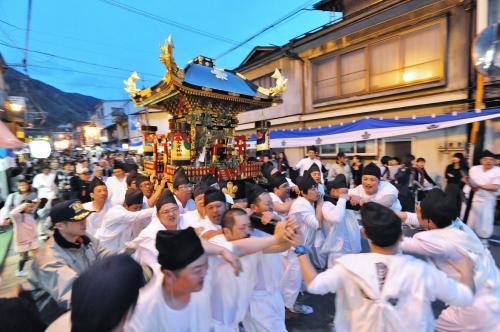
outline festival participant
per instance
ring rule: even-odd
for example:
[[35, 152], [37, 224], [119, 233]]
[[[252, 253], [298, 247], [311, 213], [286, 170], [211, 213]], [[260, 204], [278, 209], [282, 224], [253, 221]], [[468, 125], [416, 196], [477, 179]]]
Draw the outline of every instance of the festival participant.
[[32, 290], [32, 295], [41, 314], [41, 318], [46, 324], [50, 323], [70, 308], [71, 290], [72, 285], [77, 276], [86, 270], [106, 252], [100, 247], [98, 242], [93, 240], [86, 235], [86, 219], [92, 212], [84, 209], [80, 201], [76, 200], [71, 200], [58, 203], [52, 206], [50, 213], [51, 222], [54, 228], [54, 235], [45, 244], [33, 261], [31, 273], [28, 280]]
[[[159, 231], [156, 236], [156, 247], [158, 251], [158, 262], [161, 268], [156, 271], [152, 280], [141, 290], [137, 304], [131, 319], [125, 325], [125, 332], [153, 331], [157, 332], [170, 331], [189, 331], [206, 332], [213, 331], [213, 322], [211, 306], [211, 284], [212, 280], [209, 265], [208, 254], [216, 255], [228, 251], [221, 247], [212, 245], [211, 252], [206, 252], [200, 240], [191, 226], [185, 230], [171, 231]], [[234, 270], [239, 273], [238, 268], [233, 264]]]
[[106, 331], [123, 331], [123, 327], [127, 319], [132, 313], [138, 298], [140, 288], [146, 284], [145, 272], [140, 265], [127, 255], [122, 254], [114, 256], [107, 257], [97, 262], [79, 276], [73, 283], [71, 298], [71, 310], [60, 317], [48, 327], [47, 332], [59, 332], [66, 331], [83, 332]]
[[124, 203], [121, 205], [116, 205], [111, 207], [104, 216], [101, 227], [96, 231], [96, 238], [100, 240], [103, 247], [110, 250], [117, 252], [124, 248], [127, 241], [133, 240], [149, 223], [154, 212], [154, 208], [142, 209], [143, 195], [141, 191], [137, 189], [129, 189], [126, 194]]
[[154, 207], [157, 201], [163, 192], [167, 181], [166, 177], [163, 178], [157, 187], [157, 189], [153, 191], [153, 186], [151, 182], [148, 177], [144, 176], [138, 175], [136, 179], [136, 187], [142, 191], [143, 195], [143, 209]]
[[[472, 260], [474, 269], [474, 282], [476, 290], [473, 304], [466, 307], [459, 307], [451, 305], [442, 312], [436, 322], [437, 331], [493, 331], [500, 326], [500, 273], [490, 252], [482, 244], [480, 240], [469, 227], [461, 222], [457, 217], [456, 205], [454, 201], [455, 197], [446, 194], [439, 189], [433, 188], [417, 208], [417, 213], [398, 212], [398, 216], [408, 225], [426, 230], [417, 233], [412, 237], [404, 237], [400, 247], [403, 251], [429, 257], [429, 262], [452, 278], [456, 279], [456, 272], [449, 262], [456, 260], [458, 256], [463, 255], [468, 257]], [[477, 319], [479, 314], [481, 319]]]
[[417, 198], [418, 201], [422, 201], [424, 198], [427, 192], [428, 191], [424, 190], [430, 186], [437, 186], [436, 182], [429, 176], [425, 168], [426, 159], [420, 157], [416, 159], [415, 172], [415, 182], [418, 183]]
[[[210, 187], [221, 190], [221, 188], [215, 177], [210, 173], [203, 176], [200, 181], [205, 183], [205, 184], [209, 189]], [[233, 204], [234, 206], [234, 201], [232, 197], [226, 193], [224, 193], [226, 197], [226, 201], [230, 208]]]
[[[279, 174], [279, 173], [278, 169], [274, 168], [273, 164], [270, 162], [265, 162], [261, 167], [261, 172], [263, 176], [267, 179], [268, 183], [271, 183], [271, 177], [275, 174]], [[296, 184], [288, 177], [285, 177], [290, 187], [290, 190], [294, 192], [298, 195], [300, 194], [300, 190]]]
[[34, 200], [25, 200], [18, 206], [11, 211], [11, 218], [14, 228], [15, 251], [20, 254], [20, 259], [18, 265], [18, 270], [15, 275], [18, 277], [24, 277], [29, 274], [24, 269], [25, 264], [29, 259], [29, 252], [31, 251], [33, 257], [37, 254], [39, 246], [38, 241], [37, 223], [33, 215], [40, 201], [41, 200], [38, 199]]
[[384, 156], [380, 159], [380, 163], [381, 179], [386, 181], [390, 181], [391, 177], [391, 172], [389, 168], [389, 162], [391, 158], [388, 156]]
[[[317, 156], [317, 150], [315, 146], [309, 146], [308, 149], [307, 153], [307, 157], [302, 159], [296, 164], [294, 168], [298, 170], [299, 170], [299, 176], [303, 176], [306, 171], [310, 168], [312, 164], [317, 164], [321, 172], [321, 169], [322, 165], [320, 161], [316, 158]], [[323, 174], [321, 173], [320, 175], [321, 183], [323, 180]]]
[[500, 167], [495, 166], [495, 155], [491, 152], [485, 149], [480, 156], [480, 165], [474, 166], [469, 170], [469, 183], [474, 193], [468, 223], [469, 225], [483, 241], [483, 244], [488, 245], [488, 239], [493, 233], [494, 218], [497, 194], [500, 189]]
[[204, 199], [205, 197], [205, 193], [209, 188], [206, 183], [201, 180], [194, 187], [193, 193], [195, 204], [196, 210], [189, 211], [183, 214], [183, 219], [186, 227], [192, 227], [196, 229], [203, 226], [203, 221], [206, 216], [205, 207], [205, 203]]
[[348, 187], [346, 177], [342, 174], [338, 174], [333, 181], [327, 182], [327, 193], [335, 200], [335, 204], [331, 201], [324, 201], [322, 206], [323, 224], [324, 231], [326, 236], [322, 247], [319, 253], [327, 255], [327, 268], [333, 267], [335, 260], [345, 254], [350, 253], [358, 253], [361, 251], [360, 236], [360, 231], [357, 223], [357, 219], [346, 217], [347, 212], [346, 207], [348, 200]]
[[55, 174], [50, 173], [50, 167], [47, 163], [42, 166], [42, 173], [37, 174], [33, 179], [33, 188], [37, 189], [38, 193], [38, 198], [45, 198], [49, 200], [53, 199], [56, 195], [56, 186], [54, 182], [55, 180]]
[[321, 179], [322, 173], [320, 167], [315, 163], [311, 165], [311, 166], [307, 171], [313, 179], [317, 184], [318, 190], [322, 198], [325, 194], [325, 188], [322, 182], [322, 177]]
[[221, 233], [221, 228], [220, 224], [222, 216], [227, 209], [226, 199], [224, 193], [220, 190], [214, 188], [210, 188], [205, 192], [204, 199], [205, 210], [206, 216], [201, 225], [202, 228], [201, 233], [203, 239], [208, 240], [212, 237]]
[[[285, 320], [285, 307], [280, 284], [282, 276], [281, 254], [277, 253], [267, 252], [262, 258], [258, 264], [257, 269], [257, 283], [251, 297], [248, 311], [243, 322], [244, 327], [246, 332], [253, 332], [262, 331], [273, 332], [286, 331]], [[267, 215], [271, 215], [270, 222], [273, 218], [273, 205], [269, 202], [271, 194], [277, 196], [277, 194], [264, 192], [259, 186], [248, 195], [248, 205], [251, 210], [252, 214], [258, 214], [262, 215], [261, 222], [266, 222]], [[276, 192], [285, 189], [275, 189], [283, 184], [288, 185], [286, 179], [280, 174], [274, 174], [272, 184]], [[265, 237], [270, 235], [258, 229], [254, 228], [251, 233], [252, 237]]]
[[111, 208], [111, 203], [108, 199], [108, 192], [106, 184], [97, 178], [94, 178], [90, 183], [88, 188], [92, 201], [83, 204], [83, 208], [90, 211], [94, 212], [87, 217], [87, 233], [91, 235], [91, 236], [95, 236], [98, 229], [101, 227], [104, 217], [109, 209]]
[[279, 215], [283, 220], [288, 214], [292, 204], [292, 201], [290, 197], [290, 186], [286, 178], [282, 174], [276, 173], [271, 176], [270, 181], [270, 185], [272, 192], [269, 193], [272, 201], [272, 211]]
[[364, 167], [361, 181], [362, 181], [361, 185], [348, 191], [350, 198], [351, 205], [363, 205], [364, 203], [372, 201], [383, 205], [397, 211], [401, 211], [401, 205], [398, 199], [398, 190], [390, 183], [386, 181], [380, 181], [381, 174], [380, 172], [380, 168], [373, 163], [370, 163]]
[[337, 175], [342, 174], [344, 175], [347, 180], [347, 184], [351, 182], [351, 170], [349, 164], [346, 159], [347, 159], [345, 153], [341, 151], [337, 154], [335, 162], [330, 166], [330, 169], [328, 173], [328, 181], [330, 181], [334, 179]]
[[185, 172], [183, 167], [179, 167], [175, 172], [173, 178], [173, 192], [180, 210], [181, 215], [182, 214], [196, 209], [194, 200], [192, 198], [192, 185], [189, 180]]
[[91, 181], [95, 178], [97, 178], [103, 182], [106, 182], [107, 177], [105, 176], [104, 175], [104, 171], [102, 167], [97, 164], [95, 164], [92, 169], [93, 174], [92, 175]]
[[[289, 212], [289, 216], [293, 216], [305, 237], [306, 245], [311, 248], [315, 247], [316, 231], [321, 225], [323, 219], [322, 212], [322, 202], [318, 201], [320, 197], [317, 184], [308, 173], [300, 179], [298, 184], [301, 194], [293, 203]], [[281, 283], [282, 293], [286, 307], [290, 312], [305, 314], [310, 314], [314, 311], [312, 307], [296, 303], [297, 298], [301, 287], [302, 279], [297, 259], [297, 253], [293, 250], [289, 250], [283, 258], [284, 268]], [[316, 264], [321, 265], [320, 257], [313, 253]]]
[[113, 176], [109, 177], [105, 182], [108, 189], [109, 196], [112, 206], [121, 205], [124, 203], [125, 195], [127, 188], [127, 176], [124, 170], [124, 164], [116, 160], [113, 165]]
[[127, 189], [138, 189], [137, 184], [137, 180], [138, 174], [136, 173], [131, 173], [127, 175], [126, 178]]
[[[345, 255], [339, 258], [333, 268], [318, 274], [312, 265], [307, 254], [308, 248], [304, 246], [298, 246], [300, 267], [309, 292], [315, 294], [336, 293], [336, 302], [335, 329], [339, 331], [385, 331], [389, 332], [410, 331], [434, 331], [434, 318], [430, 302], [439, 299], [451, 305], [466, 306], [472, 304], [474, 287], [472, 271], [472, 262], [466, 257], [452, 264], [459, 274], [459, 283], [444, 274], [430, 265], [414, 257], [400, 254], [399, 244], [402, 235], [401, 221], [389, 208], [373, 202], [367, 202], [361, 208], [361, 212], [363, 228], [362, 233], [369, 241], [371, 252], [351, 255]], [[297, 232], [297, 244], [302, 243], [301, 235]]]

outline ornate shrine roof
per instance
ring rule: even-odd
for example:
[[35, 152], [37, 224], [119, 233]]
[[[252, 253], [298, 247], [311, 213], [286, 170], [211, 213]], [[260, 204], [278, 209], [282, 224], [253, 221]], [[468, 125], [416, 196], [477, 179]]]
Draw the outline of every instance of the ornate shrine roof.
[[281, 102], [281, 94], [286, 88], [287, 81], [277, 69], [271, 77], [276, 80], [276, 86], [267, 89], [257, 86], [241, 74], [233, 71], [216, 67], [213, 59], [207, 57], [199, 56], [189, 62], [184, 69], [179, 69], [173, 57], [173, 43], [170, 36], [164, 44], [160, 46], [162, 53], [159, 60], [166, 66], [166, 72], [162, 80], [154, 86], [142, 90], [138, 90], [135, 83], [141, 77], [135, 72], [124, 82], [125, 88], [137, 106], [156, 107], [181, 93], [188, 95], [205, 97], [220, 101], [230, 101], [245, 105], [244, 109], [262, 108], [271, 106]]

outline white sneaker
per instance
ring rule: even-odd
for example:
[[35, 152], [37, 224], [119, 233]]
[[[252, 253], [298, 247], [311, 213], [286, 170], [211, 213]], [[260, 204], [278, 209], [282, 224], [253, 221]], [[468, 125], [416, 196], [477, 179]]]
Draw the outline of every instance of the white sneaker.
[[27, 272], [23, 270], [21, 271], [17, 271], [15, 274], [16, 277], [26, 277], [28, 276], [28, 272]]
[[315, 310], [311, 307], [307, 305], [299, 304], [295, 304], [293, 308], [292, 309], [288, 308], [288, 310], [294, 313], [303, 314], [308, 315], [313, 313], [314, 311]]

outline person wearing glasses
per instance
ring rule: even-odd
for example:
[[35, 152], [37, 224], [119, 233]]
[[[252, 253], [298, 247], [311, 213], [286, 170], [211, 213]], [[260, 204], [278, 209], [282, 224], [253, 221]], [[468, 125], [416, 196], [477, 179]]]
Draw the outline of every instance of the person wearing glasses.
[[173, 178], [173, 191], [175, 199], [179, 207], [180, 215], [196, 209], [195, 202], [192, 198], [193, 192], [193, 186], [190, 182], [182, 167], [179, 167], [175, 172]]

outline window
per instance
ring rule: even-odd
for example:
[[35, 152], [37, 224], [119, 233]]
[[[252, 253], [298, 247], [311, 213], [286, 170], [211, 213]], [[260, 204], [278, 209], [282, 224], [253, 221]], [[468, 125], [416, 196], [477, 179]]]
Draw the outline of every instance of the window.
[[365, 74], [366, 70], [365, 65], [365, 49], [362, 49], [344, 54], [340, 56], [341, 66], [340, 70], [341, 72], [340, 78], [341, 86], [341, 95], [347, 95], [354, 94], [365, 90], [366, 82], [366, 78]]
[[273, 79], [270, 77], [274, 74], [272, 73], [270, 73], [253, 80], [252, 79], [252, 83], [253, 83], [260, 87], [269, 89], [270, 88], [275, 85], [273, 84]]
[[315, 80], [314, 85], [315, 89], [315, 99], [324, 99], [334, 97], [337, 95], [337, 77], [336, 58], [329, 58], [315, 64], [314, 69], [314, 74]]
[[377, 151], [377, 140], [368, 140], [366, 141], [351, 142], [345, 143], [331, 144], [323, 145], [319, 146], [319, 154], [322, 156], [333, 156], [337, 155], [341, 151], [347, 154], [352, 156], [357, 154], [364, 155], [376, 155]]
[[444, 71], [444, 38], [445, 20], [443, 20], [422, 27], [416, 30], [409, 30], [384, 40], [373, 43], [369, 43], [357, 50], [331, 55], [312, 62], [314, 100], [317, 101], [350, 96], [362, 93], [368, 93], [410, 85], [425, 83], [443, 79]]

